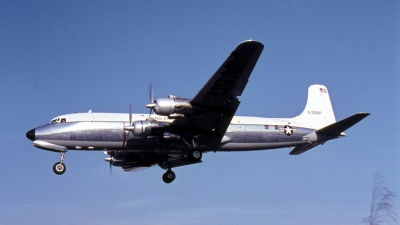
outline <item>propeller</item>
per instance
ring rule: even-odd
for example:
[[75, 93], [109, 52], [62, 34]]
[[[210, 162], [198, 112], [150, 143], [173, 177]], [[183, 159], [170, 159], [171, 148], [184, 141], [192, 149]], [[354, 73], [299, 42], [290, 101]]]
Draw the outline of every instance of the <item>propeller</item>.
[[109, 161], [110, 177], [112, 174], [112, 160]]
[[152, 111], [156, 105], [155, 106], [153, 95], [153, 90], [152, 88], [153, 84], [154, 83], [150, 82], [149, 87], [149, 92], [150, 104], [147, 104], [146, 107], [150, 109], [149, 115], [149, 119], [150, 118]]
[[154, 83], [150, 82], [149, 87], [150, 102], [153, 103], [154, 103], [153, 95], [153, 91], [152, 88], [153, 84]]
[[132, 124], [132, 105], [130, 105], [129, 110], [129, 126], [133, 125]]
[[110, 157], [105, 158], [104, 160], [109, 162], [110, 175], [112, 175], [112, 167], [113, 155], [112, 157], [111, 152], [105, 151], [103, 151], [103, 153], [110, 156]]

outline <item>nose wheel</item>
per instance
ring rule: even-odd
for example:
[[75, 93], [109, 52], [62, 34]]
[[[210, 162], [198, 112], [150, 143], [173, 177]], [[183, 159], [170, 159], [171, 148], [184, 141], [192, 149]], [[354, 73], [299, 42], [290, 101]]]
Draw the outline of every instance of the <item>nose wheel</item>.
[[53, 169], [54, 173], [58, 175], [61, 175], [66, 171], [66, 167], [64, 163], [57, 162], [57, 164], [56, 162], [53, 166]]
[[66, 167], [64, 163], [63, 162], [65, 156], [65, 152], [60, 153], [61, 155], [61, 157], [60, 162], [55, 163], [53, 166], [53, 172], [58, 175], [62, 175], [66, 170]]

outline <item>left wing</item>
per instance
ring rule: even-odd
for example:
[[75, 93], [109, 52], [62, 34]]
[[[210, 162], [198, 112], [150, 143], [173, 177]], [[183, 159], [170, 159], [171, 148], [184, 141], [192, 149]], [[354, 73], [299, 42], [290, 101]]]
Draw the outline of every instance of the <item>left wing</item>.
[[189, 115], [181, 118], [176, 118], [170, 127], [180, 132], [191, 133], [197, 135], [196, 139], [198, 146], [205, 146], [208, 148], [214, 148], [218, 147], [240, 103], [237, 97], [241, 95], [246, 86], [251, 73], [264, 47], [262, 43], [251, 40], [240, 43], [215, 73], [198, 93], [190, 102], [193, 108], [193, 115]]
[[264, 47], [262, 43], [251, 40], [249, 41], [245, 41], [239, 44], [226, 60], [215, 73], [198, 93], [191, 101], [191, 104], [195, 106], [207, 108], [218, 108], [225, 107], [232, 96], [241, 96], [242, 93], [247, 83], [251, 73]]
[[[215, 73], [193, 99], [188, 101], [193, 109], [192, 114], [176, 118], [169, 126], [170, 131], [179, 135], [186, 145], [183, 147], [181, 152], [170, 153], [161, 151], [153, 151], [145, 154], [132, 151], [109, 151], [104, 152], [112, 157], [104, 159], [112, 165], [121, 167], [126, 171], [133, 171], [142, 169], [157, 165], [164, 169], [168, 169], [203, 162], [200, 160], [193, 160], [188, 157], [189, 149], [202, 148], [201, 152], [205, 152], [211, 149], [218, 148], [225, 133], [240, 103], [237, 97], [241, 95], [245, 87], [259, 57], [264, 47], [262, 43], [250, 40], [240, 43]], [[149, 104], [149, 108], [157, 109], [155, 105]]]

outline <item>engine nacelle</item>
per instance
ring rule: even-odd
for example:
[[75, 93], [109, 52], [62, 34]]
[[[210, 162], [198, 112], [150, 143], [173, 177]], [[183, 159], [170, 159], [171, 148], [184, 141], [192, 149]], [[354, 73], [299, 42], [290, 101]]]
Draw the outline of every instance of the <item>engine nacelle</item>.
[[111, 165], [119, 167], [122, 167], [125, 163], [125, 158], [121, 159], [117, 159], [112, 156], [109, 157], [104, 159], [106, 161], [111, 163]]
[[189, 99], [179, 98], [175, 96], [171, 95], [167, 97], [169, 98], [159, 98], [154, 101], [154, 103], [146, 105], [146, 107], [154, 109], [154, 112], [159, 115], [167, 116], [171, 118], [182, 117], [186, 115], [190, 115], [193, 114], [193, 110], [192, 106], [189, 101], [191, 100]]
[[145, 138], [162, 136], [164, 132], [166, 125], [166, 123], [157, 122], [153, 121], [135, 121], [132, 126], [127, 127], [132, 133], [135, 138]]
[[124, 129], [127, 131], [132, 132], [133, 136], [133, 138], [140, 139], [145, 139], [162, 138], [166, 140], [173, 140], [180, 139], [180, 135], [168, 131], [168, 123], [159, 122], [155, 121], [149, 121], [145, 120], [147, 121], [136, 121], [131, 125], [133, 126], [126, 126]]

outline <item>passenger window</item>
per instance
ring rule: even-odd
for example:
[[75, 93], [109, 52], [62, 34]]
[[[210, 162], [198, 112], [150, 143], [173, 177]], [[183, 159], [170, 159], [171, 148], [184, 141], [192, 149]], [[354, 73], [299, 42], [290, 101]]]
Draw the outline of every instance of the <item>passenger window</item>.
[[269, 129], [269, 125], [264, 125], [265, 129]]
[[274, 125], [275, 130], [278, 130], [279, 129], [278, 125]]

